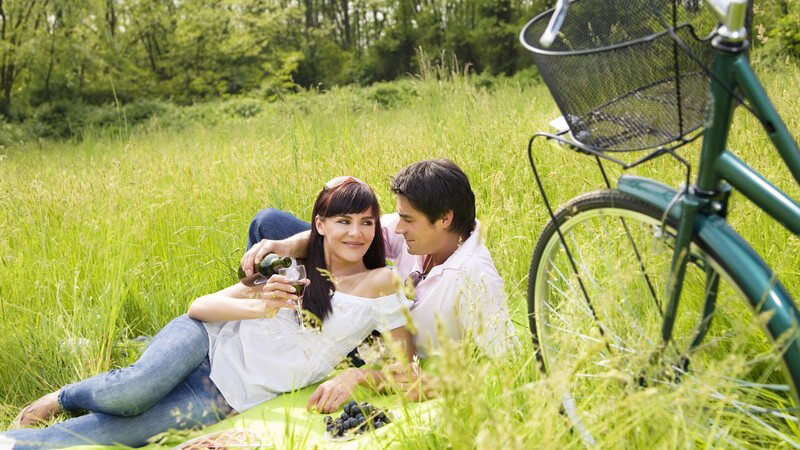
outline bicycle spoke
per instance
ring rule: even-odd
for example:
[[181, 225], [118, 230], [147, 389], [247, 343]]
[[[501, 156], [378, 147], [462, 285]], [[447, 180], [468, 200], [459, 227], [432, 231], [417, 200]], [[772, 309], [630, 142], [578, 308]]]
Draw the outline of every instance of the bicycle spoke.
[[751, 382], [729, 377], [722, 377], [723, 379], [734, 382], [743, 387], [771, 390], [772, 391], [786, 392], [790, 392], [790, 387], [785, 384], [773, 384], [757, 383]]
[[752, 420], [761, 425], [773, 434], [779, 437], [786, 443], [790, 445], [795, 448], [800, 449], [800, 444], [787, 436], [770, 425], [765, 422], [761, 419], [739, 405], [735, 404], [737, 402], [734, 402], [734, 406], [741, 412], [749, 416]]
[[620, 220], [638, 261], [641, 272], [645, 279], [654, 302], [659, 313], [663, 318], [663, 309], [657, 295], [654, 287], [643, 262], [639, 251], [624, 218], [620, 218]]
[[[733, 441], [727, 433], [723, 433], [720, 429], [719, 433], [715, 432], [713, 435], [723, 440], [727, 444], [734, 448], [740, 449], [744, 450], [746, 448]], [[712, 428], [716, 428], [715, 424], [709, 418], [709, 424]], [[700, 425], [697, 422], [692, 421], [690, 422], [700, 429]]]
[[569, 326], [570, 322], [554, 309], [549, 303], [550, 302], [546, 302], [543, 304], [547, 307], [548, 311], [552, 312], [564, 325]]
[[[583, 339], [598, 343], [604, 343], [603, 340], [584, 335], [565, 328], [558, 327], [550, 324], [548, 324], [548, 327], [571, 335], [577, 336]], [[613, 348], [624, 351], [630, 353], [637, 353], [632, 349], [626, 347], [614, 344], [609, 344]]]
[[[589, 320], [594, 321], [595, 320], [591, 312], [582, 301], [575, 301], [574, 303], [578, 304], [580, 309], [584, 312]], [[619, 343], [615, 344], [608, 344], [610, 345], [619, 347], [620, 345], [621, 339], [612, 332], [606, 331], [607, 335], [612, 337]], [[555, 313], [555, 310], [552, 305], [548, 302], [543, 303], [547, 308], [547, 309]], [[552, 288], [564, 296], [565, 294], [563, 291], [554, 285], [551, 285]], [[559, 319], [567, 325], [570, 323], [565, 319], [562, 315], [558, 314]], [[603, 341], [597, 338], [597, 342], [603, 342]], [[559, 328], [560, 331], [564, 329]]]
[[[548, 284], [566, 299], [573, 298], [581, 298], [583, 301], [569, 302], [576, 304], [587, 314], [588, 318], [594, 322], [596, 322], [601, 334], [609, 332], [603, 329], [602, 325], [597, 320], [595, 315], [583, 299], [583, 294], [578, 292], [574, 285], [563, 273], [557, 266], [554, 265], [550, 267], [557, 273], [559, 277], [565, 285], [569, 286], [574, 295], [570, 296], [553, 284], [548, 281]], [[622, 340], [618, 336], [614, 336], [618, 342]]]

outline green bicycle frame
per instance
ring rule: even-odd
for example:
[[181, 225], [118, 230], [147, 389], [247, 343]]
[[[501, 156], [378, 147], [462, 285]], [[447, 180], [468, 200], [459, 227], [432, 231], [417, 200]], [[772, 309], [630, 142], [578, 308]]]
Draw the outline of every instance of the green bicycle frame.
[[[796, 181], [800, 184], [800, 151], [751, 68], [744, 48], [732, 51], [717, 45], [715, 60], [712, 71], [716, 81], [712, 82], [710, 108], [704, 133], [697, 181], [668, 213], [679, 221], [667, 292], [668, 301], [662, 327], [663, 346], [670, 341], [675, 320], [692, 236], [699, 234], [707, 241], [717, 242], [716, 251], [724, 253], [716, 256], [723, 261], [737, 261], [737, 274], [756, 314], [766, 313], [770, 315], [765, 325], [775, 337], [790, 331], [796, 333], [785, 346], [784, 361], [793, 368], [800, 369], [800, 338], [797, 334], [800, 315], [791, 298], [759, 256], [727, 226], [724, 219], [727, 209], [727, 194], [732, 186], [793, 233], [800, 236], [800, 207], [797, 203], [725, 148], [736, 101], [732, 93], [737, 87], [749, 101], [774, 145]], [[677, 193], [674, 189], [640, 177], [622, 176], [618, 184], [618, 189], [662, 208], [666, 208]], [[702, 325], [694, 344], [698, 344], [708, 327], [716, 300], [716, 280], [708, 280], [709, 286]], [[794, 380], [795, 386], [800, 386], [800, 380]]]

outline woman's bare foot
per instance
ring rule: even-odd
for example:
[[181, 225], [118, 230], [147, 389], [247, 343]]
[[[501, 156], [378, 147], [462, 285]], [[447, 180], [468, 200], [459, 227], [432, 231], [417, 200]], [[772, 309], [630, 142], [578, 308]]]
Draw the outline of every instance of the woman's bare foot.
[[49, 420], [57, 414], [60, 410], [58, 399], [59, 391], [55, 391], [44, 396], [22, 409], [22, 410], [10, 425], [13, 427], [28, 426], [38, 424]]

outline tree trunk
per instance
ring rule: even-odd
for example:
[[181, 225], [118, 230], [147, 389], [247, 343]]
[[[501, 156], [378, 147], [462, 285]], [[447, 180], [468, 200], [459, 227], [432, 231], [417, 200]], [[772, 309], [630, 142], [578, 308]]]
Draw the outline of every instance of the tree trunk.
[[6, 117], [10, 117], [11, 96], [11, 92], [14, 81], [15, 65], [12, 63], [2, 68], [2, 83], [3, 97], [0, 101], [0, 112]]
[[51, 42], [49, 54], [49, 59], [47, 72], [45, 77], [44, 98], [45, 102], [50, 100], [50, 82], [54, 65], [55, 55], [55, 50], [56, 34], [62, 18], [62, 11], [60, 8], [55, 15], [55, 20], [50, 31], [51, 33]]
[[106, 0], [106, 20], [109, 27], [110, 34], [112, 38], [115, 36], [116, 26], [117, 21], [114, 6], [114, 0]]
[[349, 11], [349, 0], [341, 0], [343, 31], [344, 38], [343, 40], [345, 49], [350, 49], [352, 45], [352, 36], [350, 20]]
[[315, 27], [315, 21], [313, 4], [313, 0], [304, 0], [305, 10], [305, 25], [306, 33], [311, 28]]

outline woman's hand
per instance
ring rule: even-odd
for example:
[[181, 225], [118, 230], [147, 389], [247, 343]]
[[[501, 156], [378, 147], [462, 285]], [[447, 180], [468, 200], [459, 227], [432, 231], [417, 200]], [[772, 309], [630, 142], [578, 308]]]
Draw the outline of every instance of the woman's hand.
[[348, 400], [355, 389], [364, 379], [364, 375], [360, 369], [355, 368], [351, 368], [342, 372], [333, 378], [319, 385], [309, 398], [306, 407], [308, 411], [315, 409], [322, 413], [329, 413], [334, 411], [340, 407], [344, 402]]
[[[291, 281], [284, 276], [275, 274], [270, 277], [265, 284], [254, 287], [255, 295], [259, 298], [266, 301], [273, 300], [281, 300], [290, 302], [297, 301], [296, 287], [288, 282]], [[306, 279], [302, 280], [305, 285], [309, 285], [309, 280]]]
[[208, 322], [254, 319], [269, 317], [273, 317], [280, 308], [296, 308], [296, 304], [289, 303], [297, 298], [294, 287], [286, 282], [287, 280], [283, 277], [277, 275], [270, 278], [266, 284], [253, 287], [249, 287], [239, 283], [212, 294], [205, 295], [194, 300], [190, 306], [188, 312], [189, 317]]

